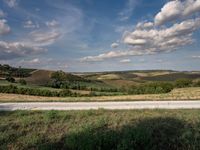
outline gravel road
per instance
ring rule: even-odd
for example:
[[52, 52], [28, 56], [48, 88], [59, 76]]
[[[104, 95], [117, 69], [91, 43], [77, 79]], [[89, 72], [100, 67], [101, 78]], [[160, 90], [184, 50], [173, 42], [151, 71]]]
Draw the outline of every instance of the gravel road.
[[67, 102], [41, 102], [13, 103], [0, 103], [0, 110], [3, 111], [23, 110], [81, 110], [100, 109], [149, 109], [200, 109], [200, 101], [136, 101], [134, 102], [77, 102], [75, 103], [71, 102], [65, 103]]

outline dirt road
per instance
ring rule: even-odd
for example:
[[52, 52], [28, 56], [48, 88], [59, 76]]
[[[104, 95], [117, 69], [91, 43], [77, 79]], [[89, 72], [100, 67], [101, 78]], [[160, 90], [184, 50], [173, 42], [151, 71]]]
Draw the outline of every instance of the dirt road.
[[138, 101], [136, 102], [78, 102], [74, 103], [56, 102], [39, 102], [19, 103], [0, 103], [0, 110], [2, 111], [25, 110], [81, 110], [100, 109], [148, 109], [194, 109], [192, 108], [200, 109], [200, 101]]

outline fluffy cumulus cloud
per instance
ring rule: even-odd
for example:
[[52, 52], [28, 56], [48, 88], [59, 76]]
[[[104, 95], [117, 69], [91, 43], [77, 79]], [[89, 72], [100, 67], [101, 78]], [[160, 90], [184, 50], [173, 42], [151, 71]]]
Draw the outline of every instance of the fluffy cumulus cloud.
[[111, 46], [111, 48], [116, 48], [120, 45], [117, 43], [112, 43]]
[[[47, 52], [48, 51], [45, 47], [50, 45], [54, 43], [61, 35], [60, 33], [54, 30], [40, 31], [42, 30], [36, 30], [32, 32], [31, 32], [29, 36], [29, 37], [26, 38], [26, 40], [21, 40], [13, 42], [0, 41], [0, 59], [4, 60], [8, 60], [13, 59], [20, 57], [24, 57], [36, 55]], [[9, 28], [7, 29], [2, 30], [2, 27], [0, 23], [0, 33], [3, 34], [4, 34], [11, 30]], [[32, 62], [34, 63], [35, 61], [35, 63], [39, 61], [40, 60], [36, 59]], [[2, 22], [5, 24], [5, 21]], [[29, 25], [31, 25], [30, 23]]]
[[155, 52], [171, 50], [173, 50], [180, 46], [183, 46], [189, 44], [193, 42], [192, 36], [193, 32], [199, 28], [200, 26], [200, 18], [195, 18], [197, 19], [191, 19], [175, 24], [172, 26], [168, 28], [164, 28], [160, 29], [153, 28], [148, 30], [144, 29], [137, 29], [132, 32], [126, 32], [123, 38], [124, 43], [133, 46], [133, 47], [138, 45], [141, 50], [146, 50], [150, 48]]
[[155, 16], [155, 20], [154, 20], [156, 25], [161, 25], [169, 21], [175, 20], [179, 18], [181, 18], [192, 15], [193, 14], [200, 11], [200, 0], [188, 0], [182, 1], [178, 0], [174, 0], [169, 2], [164, 5], [159, 13]]
[[139, 22], [136, 26], [136, 28], [141, 29], [148, 28], [152, 28], [154, 25], [154, 23], [152, 22]]
[[25, 56], [28, 56], [29, 55], [42, 53], [48, 51], [45, 48], [37, 47], [36, 46], [21, 42], [10, 42], [0, 41], [0, 59], [4, 60], [9, 59]]
[[10, 32], [11, 30], [9, 26], [7, 25], [7, 21], [4, 19], [0, 19], [0, 35], [4, 35]]
[[91, 56], [85, 57], [81, 60], [86, 61], [101, 61], [105, 59], [120, 57], [128, 56], [132, 56], [145, 55], [154, 54], [162, 52], [169, 52], [175, 50], [180, 47], [183, 46], [190, 44], [194, 42], [194, 39], [192, 38], [193, 32], [200, 28], [200, 18], [195, 18], [197, 19], [189, 19], [182, 22], [181, 23], [177, 23], [170, 27], [160, 28], [138, 28], [137, 26], [133, 32], [125, 32], [122, 39], [123, 39], [122, 43], [129, 45], [129, 50], [123, 51], [113, 51], [95, 56]]
[[[125, 31], [123, 34], [121, 44], [128, 45], [128, 49], [119, 51], [112, 51], [94, 56], [88, 56], [81, 59], [83, 61], [101, 61], [112, 58], [130, 56], [146, 55], [155, 54], [163, 52], [170, 52], [176, 50], [181, 47], [191, 44], [196, 40], [193, 37], [193, 33], [200, 28], [200, 17], [193, 17], [189, 19], [188, 16], [197, 13], [200, 9], [200, 0], [186, 0], [184, 1], [177, 0], [171, 1], [166, 3], [158, 14], [154, 17], [154, 22], [148, 21], [142, 21], [136, 24], [134, 30], [130, 32], [131, 31]], [[169, 26], [164, 24], [165, 23], [173, 20], [177, 22]]]

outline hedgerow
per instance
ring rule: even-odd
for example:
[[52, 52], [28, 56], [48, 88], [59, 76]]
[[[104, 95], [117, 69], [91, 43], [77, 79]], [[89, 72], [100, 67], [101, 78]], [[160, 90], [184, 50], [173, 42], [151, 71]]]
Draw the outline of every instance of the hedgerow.
[[56, 91], [52, 91], [43, 89], [29, 88], [23, 88], [12, 85], [8, 85], [10, 86], [0, 86], [0, 93], [8, 93], [19, 94], [30, 95], [39, 96], [56, 97], [62, 97], [71, 96], [75, 96], [78, 95], [73, 93], [69, 90], [65, 89], [66, 90]]
[[137, 86], [135, 86], [129, 89], [128, 92], [130, 94], [154, 94], [167, 93], [174, 89], [174, 85], [172, 83], [166, 82], [151, 82], [153, 83], [148, 83]]

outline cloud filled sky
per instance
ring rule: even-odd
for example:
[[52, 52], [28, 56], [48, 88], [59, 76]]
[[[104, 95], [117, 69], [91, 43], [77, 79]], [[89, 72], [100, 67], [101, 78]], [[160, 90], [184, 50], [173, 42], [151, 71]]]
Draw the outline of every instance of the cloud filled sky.
[[150, 2], [146, 0], [57, 0], [0, 0], [0, 64], [6, 64], [34, 68], [60, 70], [76, 72], [87, 71], [124, 70], [166, 69], [181, 70], [200, 70], [200, 0], [154, 0]]

